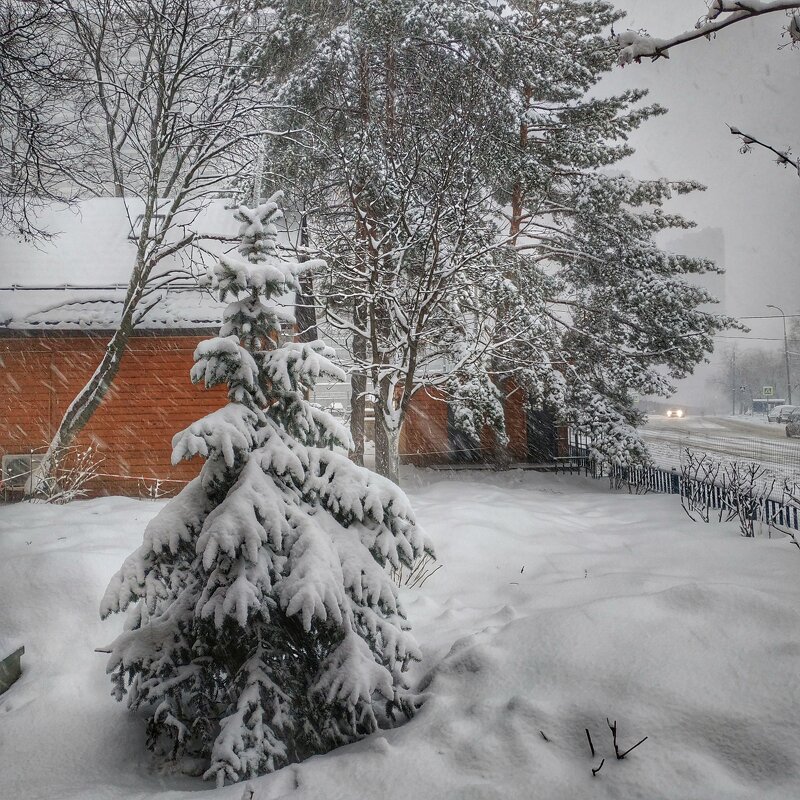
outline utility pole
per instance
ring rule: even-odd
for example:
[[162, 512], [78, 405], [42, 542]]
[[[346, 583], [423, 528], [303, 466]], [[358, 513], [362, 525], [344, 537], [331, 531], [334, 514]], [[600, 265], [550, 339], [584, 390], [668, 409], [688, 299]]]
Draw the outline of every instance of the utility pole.
[[732, 415], [736, 416], [736, 384], [737, 386], [736, 377], [736, 351], [734, 346], [731, 355], [731, 382], [732, 404]]
[[777, 310], [781, 314], [783, 321], [784, 349], [786, 375], [787, 387], [787, 402], [790, 406], [792, 403], [792, 393], [789, 356], [786, 323], [786, 316], [784, 312], [781, 308], [774, 305], [768, 304], [767, 307]]

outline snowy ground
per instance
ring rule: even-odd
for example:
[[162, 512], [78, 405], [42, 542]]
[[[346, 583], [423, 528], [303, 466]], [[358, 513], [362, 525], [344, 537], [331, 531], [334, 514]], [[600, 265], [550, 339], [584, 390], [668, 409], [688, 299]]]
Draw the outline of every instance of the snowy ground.
[[[407, 488], [445, 566], [419, 590], [403, 590], [408, 613], [425, 656], [414, 675], [428, 700], [410, 724], [253, 782], [254, 800], [406, 800], [420, 798], [483, 800], [608, 798], [613, 800], [798, 798], [800, 785], [800, 553], [784, 539], [742, 540], [733, 525], [693, 525], [673, 497], [608, 492], [605, 482], [527, 473], [412, 473]], [[240, 800], [243, 785], [217, 790], [201, 781], [154, 771], [143, 745], [143, 724], [110, 698], [103, 656], [92, 651], [112, 639], [121, 621], [99, 622], [96, 609], [107, 579], [138, 541], [160, 503], [110, 498], [57, 507], [22, 505], [0, 508], [0, 640], [25, 642], [24, 677], [0, 698], [0, 796], [22, 800], [104, 799]], [[622, 761], [615, 760], [605, 717], [617, 720], [621, 748], [649, 739]], [[598, 754], [592, 759], [584, 730], [589, 727]], [[607, 759], [596, 778], [590, 770]]]

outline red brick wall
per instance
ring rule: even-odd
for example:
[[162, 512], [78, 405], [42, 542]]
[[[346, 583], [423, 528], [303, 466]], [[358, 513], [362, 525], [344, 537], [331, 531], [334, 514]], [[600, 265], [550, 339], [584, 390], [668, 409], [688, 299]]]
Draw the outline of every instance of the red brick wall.
[[[159, 488], [173, 492], [198, 473], [202, 461], [198, 459], [173, 467], [170, 462], [172, 435], [226, 402], [224, 386], [210, 391], [191, 383], [189, 376], [196, 344], [208, 336], [204, 335], [142, 335], [132, 338], [110, 392], [81, 435], [77, 445], [93, 445], [104, 460], [99, 469], [105, 476], [94, 486], [97, 493], [140, 494], [152, 486], [155, 479], [170, 481]], [[38, 334], [0, 338], [0, 454], [25, 452], [45, 448], [70, 402], [95, 370], [109, 337], [94, 335]]]
[[[447, 405], [441, 392], [435, 389], [418, 390], [411, 401], [400, 436], [400, 452], [402, 462], [422, 466], [449, 463], [448, 416]], [[514, 462], [525, 462], [528, 458], [525, 393], [510, 382], [504, 386], [506, 397], [505, 404], [506, 428], [509, 439], [508, 451]], [[494, 432], [486, 426], [481, 432], [481, 447], [485, 460], [490, 460], [496, 449]]]
[[449, 459], [448, 418], [448, 404], [443, 401], [441, 391], [434, 389], [422, 389], [414, 395], [408, 408], [404, 423], [401, 429], [399, 447], [402, 462], [422, 466], [434, 464], [446, 464]]

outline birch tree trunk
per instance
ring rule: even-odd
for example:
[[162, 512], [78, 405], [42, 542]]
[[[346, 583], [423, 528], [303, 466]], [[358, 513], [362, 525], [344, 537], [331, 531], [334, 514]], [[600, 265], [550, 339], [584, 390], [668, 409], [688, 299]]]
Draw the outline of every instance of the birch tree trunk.
[[375, 469], [377, 473], [399, 485], [400, 481], [399, 424], [394, 424], [388, 420], [384, 409], [391, 408], [392, 399], [390, 395], [391, 386], [387, 387], [388, 381], [383, 381], [379, 393], [379, 406], [375, 411]]

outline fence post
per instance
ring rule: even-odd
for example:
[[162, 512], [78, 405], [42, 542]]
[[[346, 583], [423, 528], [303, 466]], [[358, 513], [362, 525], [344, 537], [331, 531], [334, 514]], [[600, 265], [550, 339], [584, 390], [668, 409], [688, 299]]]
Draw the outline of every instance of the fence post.
[[673, 494], [680, 494], [680, 477], [675, 468], [672, 468], [670, 475], [670, 492]]

